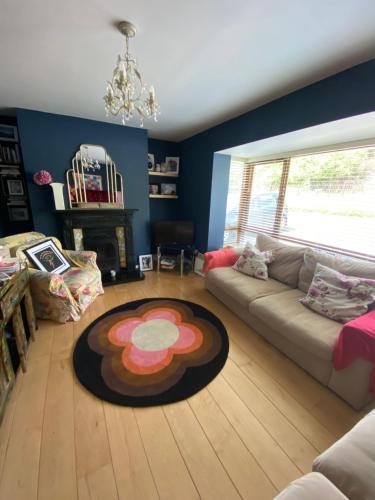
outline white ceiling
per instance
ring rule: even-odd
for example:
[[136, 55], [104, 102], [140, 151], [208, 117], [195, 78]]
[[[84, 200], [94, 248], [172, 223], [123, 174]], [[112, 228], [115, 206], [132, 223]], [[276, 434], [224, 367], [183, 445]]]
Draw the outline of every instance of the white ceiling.
[[123, 39], [112, 24], [124, 18], [136, 24], [139, 32], [130, 45], [146, 82], [154, 84], [162, 110], [158, 124], [147, 123], [151, 137], [179, 140], [327, 76], [375, 57], [375, 0], [189, 0], [17, 0], [0, 0], [0, 109], [22, 107], [118, 123], [119, 119], [105, 117], [102, 98], [106, 80], [111, 77], [117, 54], [123, 49]]
[[338, 120], [280, 135], [222, 150], [221, 153], [253, 161], [265, 160], [279, 158], [283, 155], [295, 153], [306, 153], [338, 147], [348, 147], [354, 144], [359, 145], [375, 144], [375, 112], [372, 112], [344, 119]]

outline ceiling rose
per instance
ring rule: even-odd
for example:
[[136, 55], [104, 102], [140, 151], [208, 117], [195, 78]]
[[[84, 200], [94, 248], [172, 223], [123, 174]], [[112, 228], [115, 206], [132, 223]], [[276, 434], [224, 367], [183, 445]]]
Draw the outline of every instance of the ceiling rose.
[[142, 128], [144, 119], [153, 118], [156, 123], [161, 108], [155, 98], [155, 91], [153, 86], [148, 86], [144, 83], [135, 59], [129, 52], [129, 38], [135, 37], [136, 31], [136, 27], [131, 23], [127, 21], [122, 21], [118, 23], [118, 29], [126, 37], [126, 50], [123, 56], [119, 55], [116, 66], [113, 72], [113, 76], [111, 81], [107, 81], [106, 95], [104, 97], [106, 113], [121, 117], [123, 125], [136, 115], [140, 117], [140, 125]]

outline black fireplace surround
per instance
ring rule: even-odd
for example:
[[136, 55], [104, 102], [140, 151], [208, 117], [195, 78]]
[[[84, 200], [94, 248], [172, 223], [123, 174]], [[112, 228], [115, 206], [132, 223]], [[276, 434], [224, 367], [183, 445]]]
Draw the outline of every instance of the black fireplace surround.
[[[97, 264], [102, 273], [103, 284], [108, 285], [139, 280], [144, 278], [143, 273], [136, 269], [136, 262], [134, 254], [132, 222], [135, 209], [78, 209], [60, 210], [55, 211], [62, 224], [64, 248], [75, 250], [74, 229], [82, 229], [82, 242], [84, 250], [90, 250], [97, 252]], [[121, 266], [118, 237], [115, 228], [123, 228], [124, 232], [126, 267]]]

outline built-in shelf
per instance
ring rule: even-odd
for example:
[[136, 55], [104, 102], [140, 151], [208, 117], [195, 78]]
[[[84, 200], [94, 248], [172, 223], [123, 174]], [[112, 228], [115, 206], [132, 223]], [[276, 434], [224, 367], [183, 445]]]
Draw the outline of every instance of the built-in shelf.
[[177, 199], [178, 197], [178, 195], [172, 195], [154, 194], [149, 194], [149, 198], [156, 199]]
[[167, 172], [167, 173], [151, 171], [149, 171], [149, 176], [156, 176], [173, 177], [178, 177], [178, 174], [176, 173]]

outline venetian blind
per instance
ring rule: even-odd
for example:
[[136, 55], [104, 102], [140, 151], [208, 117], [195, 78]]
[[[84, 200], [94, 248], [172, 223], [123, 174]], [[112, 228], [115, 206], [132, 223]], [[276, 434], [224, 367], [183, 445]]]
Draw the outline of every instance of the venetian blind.
[[[339, 252], [345, 254], [375, 260], [375, 147], [362, 147], [351, 149], [284, 158], [278, 161], [248, 164], [242, 163], [242, 177], [241, 190], [237, 191], [237, 223], [235, 237], [237, 242], [245, 242], [258, 232], [264, 232], [289, 241]], [[231, 197], [235, 199], [234, 192]]]

